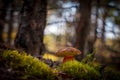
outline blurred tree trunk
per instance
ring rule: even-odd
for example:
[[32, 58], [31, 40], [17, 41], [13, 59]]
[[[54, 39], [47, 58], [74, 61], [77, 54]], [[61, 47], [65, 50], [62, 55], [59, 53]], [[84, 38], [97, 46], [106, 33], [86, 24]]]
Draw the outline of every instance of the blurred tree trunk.
[[97, 37], [97, 31], [98, 21], [97, 23], [99, 12], [98, 14], [98, 10], [100, 5], [99, 6], [100, 1], [98, 0], [95, 1], [95, 6], [93, 6], [93, 8], [96, 7], [96, 13], [95, 11], [96, 15], [95, 13], [95, 19], [93, 25], [91, 22], [91, 27], [90, 31], [91, 29], [90, 33], [88, 37], [88, 41], [86, 45], [86, 49], [88, 49], [84, 52], [88, 53], [92, 53], [95, 49], [94, 50], [94, 45], [96, 41]]
[[102, 19], [102, 23], [101, 36], [101, 41], [103, 45], [101, 46], [104, 46], [105, 42], [105, 20], [107, 16], [107, 12], [108, 12], [106, 8], [104, 8]]
[[21, 21], [17, 36], [15, 41], [15, 45], [17, 48], [21, 48], [24, 49], [24, 50], [32, 55], [35, 55], [42, 54], [43, 50], [44, 50], [44, 46], [43, 41], [44, 30], [46, 23], [47, 7], [47, 0], [41, 1], [43, 0], [24, 0], [23, 9], [22, 7], [21, 16]]
[[84, 56], [85, 46], [87, 38], [88, 34], [89, 36], [90, 24], [89, 26], [90, 21], [91, 9], [91, 0], [79, 0], [80, 5], [79, 9], [80, 13], [80, 20], [77, 27], [76, 28], [76, 40], [75, 47], [81, 50], [82, 54], [83, 55], [77, 56], [76, 57], [79, 61], [82, 56], [83, 59]]
[[3, 36], [2, 38], [4, 27], [5, 19], [7, 7], [7, 3], [6, 0], [0, 0], [0, 43], [4, 43]]
[[9, 27], [8, 28], [8, 32], [7, 35], [8, 33], [7, 41], [8, 45], [11, 45], [12, 36], [11, 38], [13, 27], [13, 11], [14, 13], [13, 6], [13, 1], [12, 1], [8, 3], [8, 11], [6, 11], [10, 14], [6, 15], [10, 17], [9, 18], [7, 21]]
[[[7, 20], [10, 16], [6, 14], [10, 12], [11, 12], [10, 9], [11, 5], [12, 7], [13, 0], [1, 0], [0, 5], [1, 5], [0, 8], [1, 12], [0, 13], [0, 42], [3, 42], [1, 43], [5, 42], [2, 37], [3, 32], [4, 28], [4, 26], [8, 20]], [[9, 26], [8, 29], [8, 37], [7, 41], [8, 39], [7, 43], [10, 44], [10, 35], [12, 30], [12, 26]], [[10, 22], [7, 24], [11, 24], [11, 19], [10, 21], [9, 19]], [[6, 17], [7, 17], [7, 18], [6, 19]]]

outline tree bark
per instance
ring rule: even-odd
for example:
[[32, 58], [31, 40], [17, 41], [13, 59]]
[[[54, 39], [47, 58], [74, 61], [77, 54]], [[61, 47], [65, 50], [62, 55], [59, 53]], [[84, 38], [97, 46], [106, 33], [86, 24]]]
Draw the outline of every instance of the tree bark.
[[79, 61], [82, 56], [83, 59], [84, 56], [85, 46], [87, 38], [87, 37], [89, 34], [89, 30], [90, 26], [89, 26], [91, 11], [91, 0], [79, 0], [80, 6], [79, 10], [80, 12], [80, 20], [77, 27], [76, 28], [76, 40], [75, 47], [81, 50], [82, 54], [80, 56], [76, 56], [76, 57]]
[[36, 55], [40, 54], [41, 55], [44, 49], [43, 39], [44, 31], [44, 30], [46, 23], [47, 7], [47, 0], [41, 1], [43, 0], [24, 0], [23, 9], [22, 7], [21, 16], [21, 21], [17, 36], [15, 41], [15, 45], [17, 48], [21, 48], [32, 55]]

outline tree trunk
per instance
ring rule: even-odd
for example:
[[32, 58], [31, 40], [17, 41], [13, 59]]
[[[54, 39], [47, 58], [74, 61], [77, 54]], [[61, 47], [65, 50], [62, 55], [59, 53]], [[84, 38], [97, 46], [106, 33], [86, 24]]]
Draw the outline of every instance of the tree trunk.
[[4, 25], [6, 13], [7, 8], [7, 4], [6, 0], [0, 0], [0, 43], [4, 43], [3, 37], [2, 34], [3, 36]]
[[91, 11], [91, 0], [79, 0], [80, 6], [79, 10], [80, 12], [80, 20], [77, 27], [76, 28], [76, 40], [75, 47], [81, 50], [82, 54], [82, 55], [76, 57], [79, 61], [82, 56], [83, 59], [84, 56], [85, 46], [87, 38], [87, 37], [89, 34], [89, 30], [90, 26], [89, 26]]
[[104, 8], [104, 10], [102, 18], [102, 23], [101, 36], [101, 42], [103, 45], [101, 46], [104, 46], [105, 42], [105, 20], [107, 16], [107, 12], [108, 12], [106, 8]]
[[46, 26], [46, 21], [47, 5], [47, 0], [41, 1], [43, 0], [24, 0], [23, 9], [22, 7], [21, 16], [21, 21], [17, 36], [15, 41], [15, 45], [17, 48], [21, 48], [25, 50], [26, 52], [32, 54], [30, 55], [35, 55], [42, 54], [42, 53], [44, 49], [43, 39], [45, 24]]
[[98, 0], [95, 1], [96, 5], [96, 13], [95, 17], [96, 17], [93, 24], [91, 24], [91, 28], [90, 31], [91, 29], [90, 34], [88, 37], [88, 41], [86, 45], [87, 46], [86, 50], [87, 49], [86, 53], [92, 53], [95, 49], [94, 48], [94, 44], [96, 40], [97, 36], [97, 31], [98, 21], [97, 23], [99, 12], [98, 14], [99, 5], [100, 1]]
[[13, 11], [14, 13], [13, 8], [13, 1], [12, 1], [10, 2], [9, 2], [8, 6], [9, 12], [7, 11], [9, 14], [8, 13], [9, 19], [7, 21], [9, 26], [8, 29], [8, 34], [7, 41], [8, 45], [12, 45], [11, 44], [12, 37], [11, 36], [13, 28]]

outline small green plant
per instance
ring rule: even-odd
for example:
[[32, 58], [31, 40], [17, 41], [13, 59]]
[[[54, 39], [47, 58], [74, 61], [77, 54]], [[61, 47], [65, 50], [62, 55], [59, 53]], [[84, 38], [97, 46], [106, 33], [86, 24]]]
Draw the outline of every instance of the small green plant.
[[22, 73], [27, 74], [24, 76], [28, 76], [24, 78], [27, 78], [33, 76], [38, 77], [42, 80], [53, 80], [55, 76], [55, 75], [52, 71], [50, 67], [46, 64], [38, 59], [29, 55], [28, 55], [24, 52], [19, 53], [17, 50], [5, 50], [7, 51], [3, 51], [2, 56], [5, 62], [6, 61], [7, 63], [9, 68], [12, 68], [14, 70], [24, 72]]
[[89, 64], [88, 65], [93, 67], [97, 70], [100, 71], [103, 66], [104, 65], [102, 65], [96, 61], [96, 58], [94, 57], [96, 52], [97, 52], [97, 49], [95, 49], [92, 53], [88, 54], [85, 58], [83, 58], [81, 62], [85, 64]]
[[66, 62], [60, 65], [59, 68], [62, 72], [64, 72], [68, 74], [74, 78], [86, 80], [98, 80], [100, 77], [101, 76], [99, 72], [95, 69], [87, 64], [81, 63], [77, 61], [69, 61], [67, 62]]
[[90, 63], [95, 62], [96, 58], [94, 58], [94, 56], [97, 50], [94, 50], [93, 52], [89, 54], [84, 58], [83, 58], [81, 62], [84, 63]]

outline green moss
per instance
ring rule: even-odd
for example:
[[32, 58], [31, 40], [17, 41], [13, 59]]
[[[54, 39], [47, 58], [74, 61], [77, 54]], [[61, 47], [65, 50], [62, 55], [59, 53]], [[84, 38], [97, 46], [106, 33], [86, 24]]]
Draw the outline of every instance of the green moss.
[[100, 71], [102, 66], [103, 65], [97, 62], [95, 57], [94, 56], [97, 50], [94, 50], [93, 52], [89, 54], [84, 58], [83, 58], [81, 62], [85, 64], [87, 64], [92, 67], [93, 67], [97, 70]]
[[27, 75], [23, 76], [26, 78], [32, 76], [38, 77], [43, 80], [53, 80], [55, 75], [53, 73], [49, 66], [43, 62], [38, 59], [26, 54], [27, 53], [23, 52], [20, 53], [16, 50], [5, 50], [7, 51], [3, 51], [2, 58], [3, 56], [4, 61], [6, 61], [9, 68], [12, 68], [14, 70], [23, 72], [23, 73]]
[[59, 66], [59, 69], [64, 72], [70, 75], [75, 78], [79, 79], [90, 80], [96, 80], [100, 78], [100, 73], [95, 69], [87, 64], [84, 64], [77, 61], [70, 61], [66, 62]]

